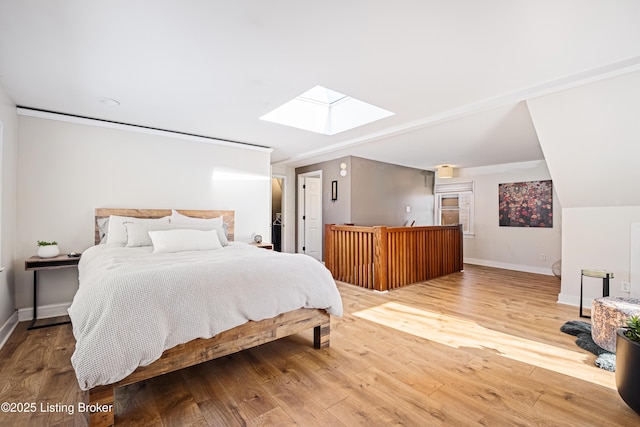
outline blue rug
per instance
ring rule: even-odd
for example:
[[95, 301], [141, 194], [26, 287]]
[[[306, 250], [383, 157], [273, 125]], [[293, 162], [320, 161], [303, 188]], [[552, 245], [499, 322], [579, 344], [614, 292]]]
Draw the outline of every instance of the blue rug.
[[583, 321], [568, 321], [559, 329], [563, 332], [577, 337], [576, 344], [580, 347], [599, 357], [595, 361], [595, 365], [608, 371], [614, 372], [616, 365], [616, 358], [615, 354], [611, 353], [597, 345], [593, 340], [591, 336], [591, 324]]

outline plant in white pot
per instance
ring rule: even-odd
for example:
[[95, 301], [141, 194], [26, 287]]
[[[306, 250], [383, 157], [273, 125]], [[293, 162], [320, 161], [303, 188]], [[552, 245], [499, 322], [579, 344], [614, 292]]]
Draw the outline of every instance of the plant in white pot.
[[50, 258], [58, 256], [60, 252], [56, 241], [49, 242], [43, 241], [38, 241], [37, 243], [39, 247], [37, 255], [42, 258]]
[[616, 349], [616, 383], [618, 391], [623, 400], [637, 413], [640, 414], [640, 316], [633, 316], [626, 320], [626, 326], [617, 330]]

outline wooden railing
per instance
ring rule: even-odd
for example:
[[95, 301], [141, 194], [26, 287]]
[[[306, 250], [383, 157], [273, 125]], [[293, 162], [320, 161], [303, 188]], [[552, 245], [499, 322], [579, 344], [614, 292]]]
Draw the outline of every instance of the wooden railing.
[[383, 291], [430, 279], [463, 270], [462, 231], [461, 226], [390, 227], [379, 226], [371, 227], [329, 225], [325, 225], [325, 264], [335, 279], [365, 288]]

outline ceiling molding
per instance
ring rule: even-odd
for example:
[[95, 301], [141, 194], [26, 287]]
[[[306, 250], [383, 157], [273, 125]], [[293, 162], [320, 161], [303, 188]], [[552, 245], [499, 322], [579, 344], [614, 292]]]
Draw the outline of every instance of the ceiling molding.
[[141, 126], [71, 115], [23, 107], [17, 107], [17, 114], [23, 116], [38, 118], [97, 127], [127, 131], [190, 141], [207, 143], [222, 146], [270, 153], [274, 150], [272, 148], [232, 141], [224, 140], [208, 137], [173, 131]]

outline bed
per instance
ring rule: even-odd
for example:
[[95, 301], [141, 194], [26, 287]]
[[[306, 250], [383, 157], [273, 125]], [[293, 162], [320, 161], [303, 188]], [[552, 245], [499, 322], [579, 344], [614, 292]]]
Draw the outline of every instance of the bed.
[[[116, 388], [141, 381], [253, 347], [313, 328], [314, 347], [318, 349], [329, 347], [330, 315], [342, 315], [342, 302], [333, 278], [322, 264], [305, 255], [277, 253], [234, 240], [234, 211], [193, 211], [110, 209], [96, 209], [95, 245], [84, 252], [79, 265], [80, 286], [69, 309], [76, 345], [72, 361], [80, 387], [87, 391], [86, 412], [91, 426], [114, 425], [114, 392]], [[225, 228], [211, 229], [209, 223], [218, 218]], [[110, 217], [108, 241], [100, 244], [105, 238], [104, 223]], [[121, 228], [119, 221], [126, 227], [124, 238], [115, 232]]]

